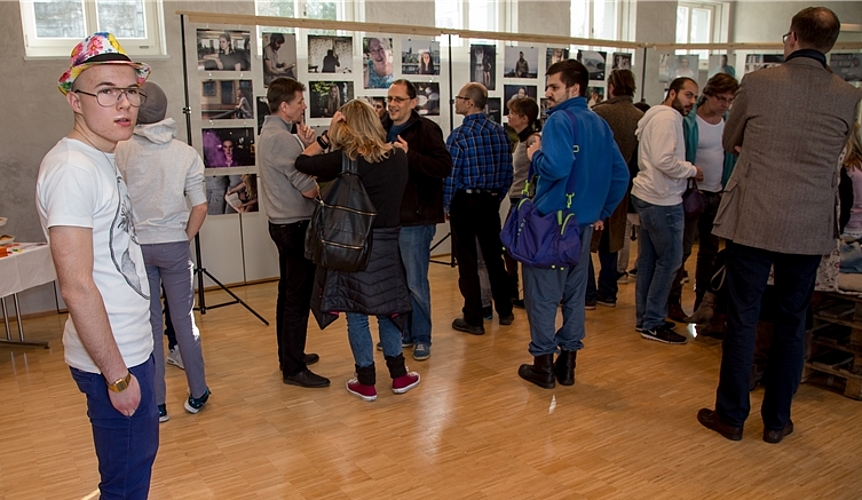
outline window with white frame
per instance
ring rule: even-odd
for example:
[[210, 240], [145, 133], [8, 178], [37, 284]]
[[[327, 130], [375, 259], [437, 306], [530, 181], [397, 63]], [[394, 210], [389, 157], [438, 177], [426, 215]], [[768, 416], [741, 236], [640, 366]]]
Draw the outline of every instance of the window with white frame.
[[27, 56], [41, 57], [68, 57], [75, 44], [94, 32], [105, 31], [113, 33], [128, 54], [138, 56], [164, 54], [162, 7], [160, 0], [19, 0]]
[[[715, 2], [679, 2], [677, 9], [676, 35], [675, 39], [676, 43], [709, 43], [726, 41], [726, 31], [723, 19], [727, 11], [726, 4]], [[677, 49], [676, 54], [685, 54], [698, 55], [700, 69], [706, 69], [708, 65], [709, 50], [689, 50]]]
[[[359, 12], [364, 4], [363, 2], [354, 0], [255, 0], [256, 14], [260, 16], [264, 16], [346, 21], [362, 20], [364, 12]], [[285, 33], [294, 33], [294, 28], [278, 27], [270, 27], [258, 26], [258, 37], [264, 32], [275, 31]], [[316, 34], [337, 34], [331, 30], [312, 30]]]
[[[500, 31], [502, 26], [508, 26], [504, 19], [507, 11], [511, 11], [511, 4], [517, 0], [435, 0], [435, 23], [436, 27], [491, 32]], [[448, 42], [448, 37], [440, 37], [439, 41], [445, 46]], [[453, 45], [460, 46], [463, 42], [457, 38], [453, 40]]]
[[629, 39], [623, 24], [624, 13], [628, 6], [627, 0], [571, 0], [570, 8], [571, 20], [571, 36], [577, 38], [589, 38], [611, 40]]

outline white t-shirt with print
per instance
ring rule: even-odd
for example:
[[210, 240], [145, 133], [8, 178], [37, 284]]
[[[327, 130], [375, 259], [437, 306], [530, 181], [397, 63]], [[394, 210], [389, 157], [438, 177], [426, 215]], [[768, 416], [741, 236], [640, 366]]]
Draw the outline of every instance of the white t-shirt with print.
[[[75, 139], [63, 138], [43, 158], [37, 180], [37, 206], [43, 230], [48, 238], [48, 228], [56, 226], [91, 228], [93, 232], [94, 265], [93, 278], [102, 296], [115, 340], [127, 367], [139, 366], [148, 359], [153, 349], [153, 339], [149, 319], [149, 285], [140, 247], [136, 241], [131, 213], [131, 206], [125, 184], [115, 165], [114, 155], [104, 153]], [[66, 322], [63, 338], [66, 363], [75, 368], [92, 373], [101, 373], [79, 338], [71, 316]]]

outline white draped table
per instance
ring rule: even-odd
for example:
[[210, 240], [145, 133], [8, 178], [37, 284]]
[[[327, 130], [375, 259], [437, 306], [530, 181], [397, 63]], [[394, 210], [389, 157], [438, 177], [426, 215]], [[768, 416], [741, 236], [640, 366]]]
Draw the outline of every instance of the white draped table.
[[[17, 294], [30, 288], [51, 282], [56, 280], [56, 273], [47, 243], [21, 243], [20, 252], [10, 253], [5, 257], [0, 257], [0, 307], [3, 313], [6, 332], [6, 340], [0, 339], [0, 346], [5, 345], [32, 347], [48, 347], [47, 342], [26, 342], [24, 338], [20, 309]], [[7, 296], [12, 296], [16, 312], [19, 341], [12, 340], [6, 301]]]

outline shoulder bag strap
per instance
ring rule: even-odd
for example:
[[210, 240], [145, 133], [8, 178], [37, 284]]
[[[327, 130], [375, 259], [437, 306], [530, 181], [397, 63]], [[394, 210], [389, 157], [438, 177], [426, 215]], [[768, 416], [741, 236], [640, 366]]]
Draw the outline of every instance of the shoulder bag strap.
[[[577, 118], [570, 110], [564, 110], [564, 112], [568, 117], [572, 125], [573, 131], [572, 151], [575, 159], [573, 160], [572, 171], [576, 168], [578, 155], [580, 147], [578, 130], [579, 130]], [[570, 172], [567, 181], [566, 190], [567, 204], [567, 208], [571, 208], [572, 200], [575, 195], [575, 176]]]

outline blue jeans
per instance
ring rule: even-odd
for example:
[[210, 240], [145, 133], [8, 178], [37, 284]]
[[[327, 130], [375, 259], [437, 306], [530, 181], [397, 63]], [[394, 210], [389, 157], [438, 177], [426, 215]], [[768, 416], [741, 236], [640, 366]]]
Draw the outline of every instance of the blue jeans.
[[822, 256], [783, 254], [728, 242], [727, 249], [728, 325], [723, 342], [719, 384], [716, 399], [716, 410], [723, 421], [736, 427], [742, 427], [750, 412], [749, 382], [756, 341], [756, 329], [760, 316], [762, 295], [766, 288], [770, 267], [774, 267], [776, 311], [764, 379], [765, 390], [761, 410], [764, 427], [769, 430], [782, 430], [789, 422], [792, 397], [799, 385], [804, 361], [806, 316], [813, 292], [815, 277]]
[[[590, 243], [593, 227], [589, 225], [580, 228], [582, 248], [579, 265], [562, 270], [558, 269], [541, 269], [526, 265], [522, 266], [525, 306], [530, 324], [531, 342], [528, 350], [534, 357], [556, 352], [558, 346], [566, 350], [576, 351], [583, 348], [582, 340], [585, 336], [585, 295], [590, 253]], [[555, 332], [556, 311], [562, 300], [563, 325]]]
[[655, 328], [663, 324], [667, 315], [667, 301], [674, 279], [682, 261], [684, 217], [682, 204], [667, 206], [652, 205], [632, 195], [632, 201], [639, 215], [641, 224], [639, 245], [638, 268], [636, 288], [636, 324], [646, 330]]
[[128, 369], [137, 380], [141, 389], [141, 402], [132, 417], [127, 417], [116, 410], [111, 404], [105, 379], [102, 374], [86, 372], [70, 367], [72, 376], [81, 392], [87, 397], [87, 413], [91, 423], [100, 476], [99, 489], [103, 500], [118, 499], [145, 500], [148, 496], [153, 465], [159, 445], [158, 413], [154, 391], [154, 361], [152, 355], [145, 363]]
[[403, 336], [405, 341], [430, 345], [432, 325], [431, 320], [431, 306], [430, 287], [428, 279], [428, 273], [430, 258], [430, 246], [436, 232], [436, 224], [415, 226], [402, 226], [399, 237], [400, 252], [408, 288], [411, 296], [412, 312]]
[[[374, 364], [374, 347], [371, 336], [367, 314], [351, 312], [346, 313], [348, 337], [356, 365], [364, 368]], [[379, 335], [385, 357], [396, 357], [402, 354], [402, 338], [400, 330], [389, 317], [377, 316], [379, 328]]]
[[192, 397], [200, 397], [207, 391], [207, 385], [199, 331], [194, 322], [193, 307], [194, 303], [193, 286], [193, 264], [191, 260], [189, 243], [186, 241], [158, 244], [146, 244], [141, 246], [151, 291], [156, 290], [150, 296], [150, 321], [154, 340], [155, 382], [156, 404], [166, 404], [165, 360], [163, 342], [163, 324], [161, 302], [158, 292], [160, 285], [164, 287], [166, 304], [169, 304], [170, 316], [182, 357], [185, 374]]

